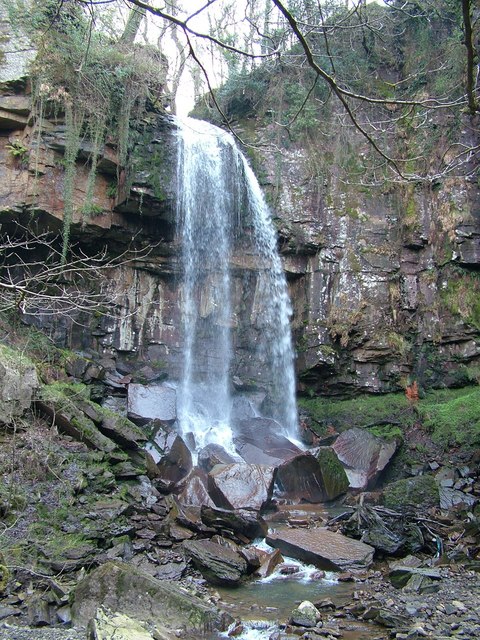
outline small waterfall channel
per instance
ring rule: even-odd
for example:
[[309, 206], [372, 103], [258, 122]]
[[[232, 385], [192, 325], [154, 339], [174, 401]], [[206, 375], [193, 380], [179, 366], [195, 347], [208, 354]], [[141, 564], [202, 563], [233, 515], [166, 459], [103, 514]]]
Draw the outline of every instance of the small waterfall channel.
[[233, 453], [232, 428], [233, 397], [231, 392], [235, 350], [234, 337], [240, 321], [237, 286], [234, 276], [236, 254], [244, 251], [256, 273], [255, 312], [250, 313], [255, 324], [254, 343], [250, 347], [261, 367], [256, 376], [269, 390], [269, 415], [280, 423], [285, 435], [295, 435], [297, 425], [293, 355], [289, 323], [291, 311], [286, 282], [276, 244], [276, 236], [268, 207], [253, 172], [230, 134], [206, 122], [188, 118], [178, 121], [177, 210], [178, 239], [181, 244], [182, 277], [183, 368], [178, 393], [180, 430], [184, 435], [193, 433], [196, 451], [210, 443], [217, 443]]

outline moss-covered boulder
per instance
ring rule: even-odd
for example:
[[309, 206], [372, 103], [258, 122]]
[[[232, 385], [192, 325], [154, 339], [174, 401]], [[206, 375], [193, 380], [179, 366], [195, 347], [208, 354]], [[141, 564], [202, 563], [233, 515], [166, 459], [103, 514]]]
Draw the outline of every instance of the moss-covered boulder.
[[344, 493], [349, 489], [349, 481], [344, 468], [335, 453], [331, 447], [319, 447], [316, 457], [320, 465], [321, 473], [327, 500], [332, 500]]
[[73, 399], [68, 397], [61, 387], [67, 385], [48, 385], [43, 388], [41, 392], [41, 396], [36, 403], [37, 409], [44, 415], [51, 419], [56, 425], [60, 431], [72, 437], [77, 440], [85, 443], [88, 447], [100, 450], [106, 453], [110, 453], [116, 449], [116, 445], [112, 440], [101, 433], [93, 421], [78, 408]]
[[426, 508], [439, 505], [439, 489], [434, 477], [430, 475], [426, 475], [400, 480], [390, 484], [385, 488], [383, 496], [384, 502], [387, 507], [396, 509], [408, 506], [419, 508], [419, 507]]
[[194, 596], [187, 593], [171, 581], [163, 582], [156, 579], [133, 566], [126, 563], [109, 562], [96, 569], [78, 583], [73, 595], [72, 614], [74, 625], [85, 626], [96, 614], [97, 609], [102, 605], [114, 612], [120, 612], [137, 620], [163, 626], [169, 629], [180, 629], [184, 631], [183, 637], [198, 637], [213, 630], [225, 630], [231, 619], [228, 615]]
[[15, 418], [22, 415], [30, 406], [35, 392], [39, 385], [38, 379], [35, 367], [32, 361], [22, 354], [4, 345], [0, 345], [0, 423], [8, 424]]

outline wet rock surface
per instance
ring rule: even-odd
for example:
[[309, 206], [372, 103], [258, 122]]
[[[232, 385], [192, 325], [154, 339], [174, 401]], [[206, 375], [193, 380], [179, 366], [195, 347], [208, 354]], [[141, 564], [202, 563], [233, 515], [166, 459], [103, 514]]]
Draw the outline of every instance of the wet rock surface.
[[372, 564], [374, 549], [370, 546], [337, 533], [319, 527], [306, 530], [300, 529], [278, 532], [270, 532], [266, 538], [267, 543], [276, 548], [280, 549], [284, 554], [315, 565], [323, 569], [338, 571], [366, 568]]

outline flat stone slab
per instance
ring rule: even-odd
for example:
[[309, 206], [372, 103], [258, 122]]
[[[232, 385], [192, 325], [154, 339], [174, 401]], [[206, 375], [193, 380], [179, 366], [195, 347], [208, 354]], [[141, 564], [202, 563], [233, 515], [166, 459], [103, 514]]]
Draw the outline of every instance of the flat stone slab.
[[163, 384], [147, 385], [133, 383], [128, 386], [128, 417], [135, 422], [143, 423], [153, 419], [157, 419], [167, 422], [172, 422], [177, 418], [176, 407], [176, 392], [173, 388]]
[[374, 548], [369, 545], [323, 528], [313, 529], [295, 529], [267, 534], [266, 541], [269, 545], [279, 549], [283, 554], [312, 564], [324, 570], [343, 571], [367, 568], [373, 561]]

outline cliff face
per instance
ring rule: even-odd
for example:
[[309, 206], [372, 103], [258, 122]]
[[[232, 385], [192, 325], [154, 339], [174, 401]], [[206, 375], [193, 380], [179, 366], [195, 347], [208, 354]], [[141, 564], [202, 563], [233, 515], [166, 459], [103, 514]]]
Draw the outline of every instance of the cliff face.
[[[285, 145], [281, 153], [258, 152], [255, 162], [265, 189], [275, 203], [274, 212], [294, 310], [293, 320], [300, 390], [332, 394], [391, 391], [407, 386], [413, 379], [425, 386], [464, 383], [470, 374], [464, 365], [477, 365], [480, 357], [479, 330], [480, 198], [476, 180], [446, 177], [432, 184], [393, 183], [383, 187], [344, 178], [350, 165], [369, 152], [361, 138], [350, 131], [347, 154], [325, 146], [321, 140]], [[111, 255], [127, 250], [131, 260], [112, 269], [106, 291], [113, 305], [109, 315], [81, 318], [81, 327], [64, 318], [26, 317], [27, 321], [44, 327], [61, 344], [102, 357], [102, 366], [117, 380], [127, 373], [146, 380], [161, 376], [178, 377], [181, 353], [179, 255], [175, 234], [176, 168], [175, 126], [166, 116], [151, 114], [136, 127], [127, 173], [118, 165], [115, 144], [106, 144], [99, 160], [92, 212], [87, 216], [80, 213], [87, 189], [89, 144], [84, 142], [80, 153], [75, 184], [72, 239], [91, 252], [106, 246]], [[59, 232], [63, 213], [65, 126], [47, 118], [40, 137], [32, 125], [26, 81], [4, 82], [0, 99], [0, 205], [3, 232], [15, 229], [18, 222]], [[235, 371], [238, 384], [259, 384], [262, 364], [254, 358], [252, 347], [261, 328], [258, 301], [261, 297], [257, 266], [240, 238], [231, 261], [235, 280]], [[132, 250], [150, 245], [150, 253], [139, 258]], [[465, 127], [465, 139], [472, 143], [472, 122]], [[204, 295], [204, 314], [210, 314], [207, 289]]]
[[[293, 324], [297, 340], [300, 387], [333, 394], [359, 391], [376, 392], [402, 388], [415, 379], [423, 385], [462, 384], [463, 366], [478, 362], [480, 319], [478, 301], [479, 286], [480, 228], [479, 190], [475, 179], [447, 178], [435, 185], [394, 183], [386, 187], [349, 184], [336, 178], [345, 167], [332, 165], [323, 173], [311, 176], [317, 151], [300, 147], [283, 151], [280, 180], [273, 178], [273, 159], [264, 158], [268, 171], [264, 179], [265, 187], [274, 190], [277, 184], [278, 220], [286, 269], [289, 276], [295, 311]], [[352, 146], [366, 153], [362, 141], [353, 133]]]

